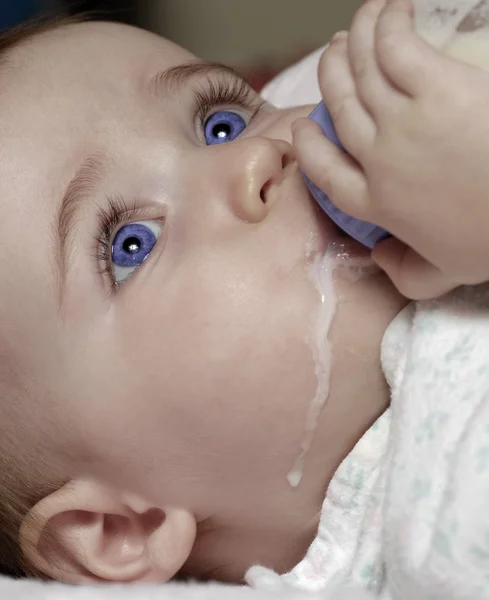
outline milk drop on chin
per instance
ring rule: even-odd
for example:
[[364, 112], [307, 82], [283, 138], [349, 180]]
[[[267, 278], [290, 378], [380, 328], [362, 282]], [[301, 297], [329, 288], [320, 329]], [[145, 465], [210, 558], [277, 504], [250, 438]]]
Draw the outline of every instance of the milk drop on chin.
[[298, 487], [302, 480], [305, 463], [317, 432], [320, 417], [329, 396], [333, 354], [333, 350], [329, 337], [330, 329], [336, 313], [337, 305], [337, 299], [334, 281], [334, 273], [337, 262], [335, 250], [330, 246], [324, 254], [318, 253], [310, 265], [308, 275], [318, 294], [318, 311], [313, 317], [312, 327], [308, 340], [313, 356], [317, 381], [316, 393], [309, 403], [301, 445], [296, 459], [287, 476], [288, 484], [294, 488]]

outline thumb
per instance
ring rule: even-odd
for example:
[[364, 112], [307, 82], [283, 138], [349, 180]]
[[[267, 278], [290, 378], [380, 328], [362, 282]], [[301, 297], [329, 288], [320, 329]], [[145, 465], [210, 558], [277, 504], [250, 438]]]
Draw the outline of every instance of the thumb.
[[384, 270], [401, 294], [412, 300], [424, 300], [438, 297], [453, 289], [458, 285], [441, 272], [437, 267], [428, 261], [404, 243], [394, 238], [390, 238], [380, 243], [373, 251], [372, 256], [373, 260]]

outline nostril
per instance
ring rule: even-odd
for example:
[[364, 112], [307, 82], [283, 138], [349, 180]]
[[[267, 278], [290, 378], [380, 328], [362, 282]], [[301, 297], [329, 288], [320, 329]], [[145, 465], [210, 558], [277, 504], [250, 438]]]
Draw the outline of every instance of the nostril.
[[260, 194], [260, 198], [263, 204], [267, 204], [267, 196], [266, 198], [269, 189], [270, 189], [272, 182], [272, 180], [268, 180], [265, 184], [261, 189]]
[[263, 204], [267, 204], [267, 196], [270, 189], [274, 183], [278, 183], [283, 177], [283, 173], [287, 166], [294, 161], [292, 154], [285, 152], [281, 158], [281, 174], [276, 177], [272, 177], [265, 183], [261, 189], [260, 194], [260, 198]]
[[293, 158], [291, 154], [286, 152], [282, 156], [282, 170], [286, 170], [285, 169], [293, 160]]

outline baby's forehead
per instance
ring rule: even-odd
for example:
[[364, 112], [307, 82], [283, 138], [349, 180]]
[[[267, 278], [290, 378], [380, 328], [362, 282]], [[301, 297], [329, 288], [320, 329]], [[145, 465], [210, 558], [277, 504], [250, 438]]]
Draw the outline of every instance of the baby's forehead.
[[17, 35], [6, 36], [4, 42], [0, 41], [0, 57], [4, 58], [0, 65], [8, 65], [4, 72], [10, 78], [27, 82], [37, 74], [51, 82], [63, 78], [82, 81], [84, 76], [100, 72], [110, 72], [114, 78], [135, 69], [149, 69], [161, 62], [163, 67], [190, 60], [194, 57], [188, 52], [164, 38], [140, 29], [126, 25], [107, 22], [79, 22], [61, 21], [37, 28], [27, 28]]
[[[34, 178], [36, 190], [42, 189], [42, 179], [54, 171], [59, 175], [63, 163], [69, 155], [75, 163], [79, 158], [76, 154], [91, 150], [84, 147], [84, 139], [97, 143], [104, 140], [96, 132], [121, 129], [112, 126], [135, 110], [144, 111], [142, 90], [147, 89], [147, 83], [160, 71], [188, 61], [193, 58], [191, 54], [159, 36], [125, 25], [101, 22], [91, 22], [57, 26], [25, 38], [7, 51], [6, 61], [0, 63], [0, 130], [2, 134], [2, 145], [0, 149], [0, 172], [11, 163], [24, 174], [22, 188], [17, 180], [13, 185], [18, 193], [29, 189], [30, 179]], [[14, 178], [6, 176], [0, 183], [0, 192], [5, 193], [5, 185]]]
[[[0, 41], [0, 129], [2, 136], [2, 145], [0, 149], [0, 171], [7, 162], [16, 161], [28, 173], [40, 174], [41, 168], [36, 172], [34, 165], [59, 163], [60, 157], [66, 156], [63, 145], [74, 145], [76, 137], [92, 136], [100, 124], [106, 126], [118, 118], [123, 118], [135, 108], [144, 109], [141, 92], [157, 73], [193, 59], [192, 55], [176, 45], [156, 35], [125, 25], [102, 22], [88, 22], [56, 26], [18, 36], [17, 43], [10, 43], [8, 37]], [[2, 47], [5, 60], [1, 60]]]

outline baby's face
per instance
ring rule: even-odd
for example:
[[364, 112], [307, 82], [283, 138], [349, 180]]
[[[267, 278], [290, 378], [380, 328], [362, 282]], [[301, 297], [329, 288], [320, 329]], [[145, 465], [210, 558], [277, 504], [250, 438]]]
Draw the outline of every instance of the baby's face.
[[[256, 524], [272, 523], [281, 501], [294, 509], [294, 492], [285, 480], [300, 450], [308, 410], [318, 386], [313, 338], [322, 301], [309, 271], [316, 254], [331, 245], [345, 243], [310, 198], [292, 154], [290, 126], [295, 118], [309, 114], [310, 106], [282, 112], [259, 102], [259, 98], [231, 73], [198, 62], [184, 50], [154, 35], [114, 25], [86, 23], [43, 35], [15, 51], [1, 74], [0, 224], [3, 250], [0, 261], [2, 332], [40, 395], [33, 410], [40, 420], [48, 416], [81, 459], [76, 468], [169, 504], [185, 504], [201, 518], [213, 512]], [[319, 497], [337, 464], [386, 404], [387, 395], [379, 364], [379, 345], [385, 328], [404, 303], [381, 274], [352, 279], [342, 267], [336, 277], [337, 314], [330, 335], [334, 358], [330, 392], [305, 468], [303, 486]], [[362, 255], [361, 249], [350, 246], [347, 253]]]

